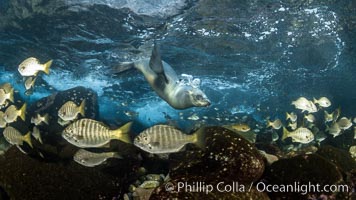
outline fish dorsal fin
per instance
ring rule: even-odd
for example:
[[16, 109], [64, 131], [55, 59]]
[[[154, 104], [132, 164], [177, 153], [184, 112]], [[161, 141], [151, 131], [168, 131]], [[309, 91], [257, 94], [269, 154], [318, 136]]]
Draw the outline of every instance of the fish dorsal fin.
[[164, 72], [163, 64], [161, 58], [159, 51], [159, 48], [157, 44], [155, 42], [152, 52], [151, 57], [149, 63], [149, 67], [158, 75], [159, 79], [163, 79], [167, 84], [168, 82], [168, 80]]

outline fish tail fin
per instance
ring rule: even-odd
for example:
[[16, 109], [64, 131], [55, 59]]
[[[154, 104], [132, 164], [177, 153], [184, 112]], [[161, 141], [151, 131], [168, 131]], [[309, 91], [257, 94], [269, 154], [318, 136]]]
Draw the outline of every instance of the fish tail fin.
[[25, 121], [25, 117], [27, 104], [25, 102], [22, 107], [20, 109], [20, 118], [24, 121]]
[[116, 138], [126, 143], [132, 143], [131, 140], [129, 133], [133, 122], [129, 122], [127, 123], [118, 129], [116, 130], [114, 130], [114, 134]]
[[112, 157], [115, 158], [119, 159], [123, 159], [123, 157], [117, 152], [113, 152]]
[[205, 147], [205, 143], [206, 135], [204, 131], [206, 129], [203, 127], [201, 128], [200, 128], [194, 133], [195, 139], [195, 143], [199, 148], [204, 149]]
[[316, 104], [318, 103], [318, 100], [313, 97], [313, 103]]
[[130, 70], [135, 68], [135, 63], [133, 62], [122, 62], [120, 63], [116, 66], [111, 69], [111, 72], [114, 74], [119, 74]]
[[10, 95], [8, 97], [9, 101], [14, 102], [14, 88], [11, 88], [11, 89], [8, 95]]
[[289, 138], [289, 132], [284, 126], [283, 129], [282, 141], [286, 139], [288, 136]]
[[48, 125], [49, 125], [49, 115], [47, 112], [44, 116], [44, 121], [43, 122]]
[[24, 136], [24, 140], [28, 145], [29, 143], [29, 145], [32, 149], [33, 147], [31, 139], [31, 132], [29, 132], [25, 135]]
[[49, 74], [49, 70], [52, 64], [53, 60], [50, 60], [43, 65], [44, 66], [44, 70], [43, 71], [47, 74]]
[[286, 120], [290, 119], [290, 115], [287, 111], [286, 114]]
[[266, 125], [267, 128], [272, 126], [272, 122], [269, 120], [267, 120], [267, 127]]
[[81, 103], [79, 109], [80, 114], [83, 116], [85, 116], [85, 110], [86, 100], [84, 99]]

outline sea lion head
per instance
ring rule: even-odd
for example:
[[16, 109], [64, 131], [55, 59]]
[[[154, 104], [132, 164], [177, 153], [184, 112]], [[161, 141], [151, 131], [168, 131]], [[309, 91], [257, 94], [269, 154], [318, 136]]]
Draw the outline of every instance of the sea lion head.
[[199, 107], [205, 107], [210, 106], [211, 102], [210, 101], [205, 94], [205, 93], [198, 88], [194, 88], [193, 86], [188, 92], [188, 93], [190, 100], [194, 106]]

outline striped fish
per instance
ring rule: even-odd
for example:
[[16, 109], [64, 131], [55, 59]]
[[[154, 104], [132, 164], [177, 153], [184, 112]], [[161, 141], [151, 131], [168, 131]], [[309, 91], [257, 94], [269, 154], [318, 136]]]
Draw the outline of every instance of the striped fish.
[[77, 106], [73, 101], [69, 101], [67, 102], [59, 109], [58, 114], [58, 115], [62, 120], [67, 121], [73, 120], [76, 119], [78, 114], [81, 114], [83, 117], [85, 114], [85, 98], [80, 105], [81, 106]]
[[126, 124], [118, 129], [114, 130], [110, 130], [107, 126], [100, 122], [90, 119], [83, 118], [67, 126], [62, 133], [62, 137], [70, 143], [78, 147], [83, 148], [102, 147], [109, 143], [113, 139], [117, 139], [127, 143], [131, 143], [128, 133], [132, 124], [132, 121]]
[[168, 153], [172, 153], [180, 151], [185, 145], [189, 143], [193, 143], [202, 148], [204, 147], [204, 143], [205, 141], [203, 129], [199, 129], [196, 133], [190, 135], [186, 134], [172, 126], [164, 125], [156, 125], [145, 130], [138, 135], [134, 140], [134, 145], [149, 153], [157, 154]]
[[28, 143], [32, 148], [33, 146], [32, 147], [31, 137], [31, 133], [29, 132], [25, 135], [23, 135], [16, 129], [10, 126], [7, 126], [3, 132], [3, 134], [5, 138], [10, 144], [15, 145], [23, 145], [23, 141], [24, 142]]
[[47, 113], [42, 116], [38, 113], [33, 117], [31, 119], [31, 123], [36, 125], [36, 126], [41, 124], [42, 122], [48, 125], [49, 125], [49, 114]]
[[0, 89], [0, 105], [4, 105], [6, 102], [6, 100], [9, 100], [10, 102], [14, 102], [14, 90], [12, 89], [11, 88], [10, 92], [6, 92], [5, 89]]
[[284, 140], [289, 137], [293, 138], [292, 139], [292, 142], [297, 142], [305, 144], [309, 143], [314, 140], [314, 136], [312, 132], [309, 129], [302, 127], [299, 128], [294, 131], [290, 132], [284, 127], [283, 126], [283, 131], [282, 140]]
[[101, 164], [105, 162], [107, 159], [112, 158], [117, 158], [122, 159], [122, 155], [121, 157], [117, 152], [108, 152], [96, 153], [92, 152], [82, 149], [81, 149], [77, 151], [73, 157], [73, 160], [78, 163], [84, 166], [89, 167], [93, 167]]
[[0, 128], [5, 128], [7, 124], [7, 123], [4, 118], [4, 112], [0, 111]]
[[7, 123], [11, 123], [17, 121], [18, 116], [19, 117], [24, 121], [25, 121], [26, 105], [28, 104], [24, 103], [22, 107], [18, 110], [15, 105], [12, 105], [7, 108], [4, 115], [4, 118]]

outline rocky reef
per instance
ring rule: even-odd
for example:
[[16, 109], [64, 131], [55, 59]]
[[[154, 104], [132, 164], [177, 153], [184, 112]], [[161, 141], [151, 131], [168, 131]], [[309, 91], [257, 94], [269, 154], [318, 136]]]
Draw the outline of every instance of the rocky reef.
[[[246, 190], [252, 183], [259, 180], [263, 173], [265, 166], [262, 155], [258, 151], [253, 145], [241, 136], [223, 127], [207, 127], [204, 131], [206, 135], [206, 148], [203, 150], [189, 150], [185, 152], [178, 153], [170, 157], [171, 161], [170, 172], [169, 171], [170, 180], [155, 189], [150, 199], [165, 199], [170, 198], [187, 199], [217, 199], [221, 198], [230, 199], [269, 199], [265, 193], [258, 192], [253, 188], [249, 191]], [[179, 190], [178, 184], [183, 183], [190, 185], [196, 185], [196, 183], [202, 183], [206, 186], [207, 185], [217, 186], [220, 182], [220, 186], [234, 184], [235, 188], [233, 190], [224, 192], [223, 193], [216, 188], [210, 192], [204, 193], [205, 189], [201, 189], [201, 192], [195, 191]], [[236, 185], [238, 182], [239, 186]]]
[[[279, 192], [270, 192], [269, 195], [272, 199], [278, 199], [282, 198], [291, 199], [318, 199], [322, 198], [333, 199], [351, 199], [353, 194], [351, 189], [356, 186], [354, 182], [355, 161], [347, 154], [348, 153], [330, 146], [326, 146], [320, 148], [315, 154], [306, 154], [298, 155], [294, 157], [280, 160], [272, 164], [270, 167], [266, 169], [263, 180], [266, 184], [275, 185], [298, 185], [294, 188], [299, 191]], [[344, 185], [348, 187], [348, 192], [344, 189], [339, 189], [339, 191], [331, 192], [322, 191], [325, 185], [333, 185], [337, 186]], [[317, 184], [320, 186], [319, 189], [315, 189]], [[313, 189], [306, 189], [306, 186]], [[314, 185], [311, 187], [308, 185]]]
[[90, 168], [84, 167], [74, 162], [64, 163], [44, 162], [24, 154], [15, 147], [11, 147], [6, 153], [4, 157], [0, 157], [0, 187], [3, 188], [4, 194], [3, 196], [7, 195], [11, 199], [96, 199], [111, 199], [118, 196], [124, 189], [132, 173], [132, 165], [128, 160], [122, 161], [113, 168]]

